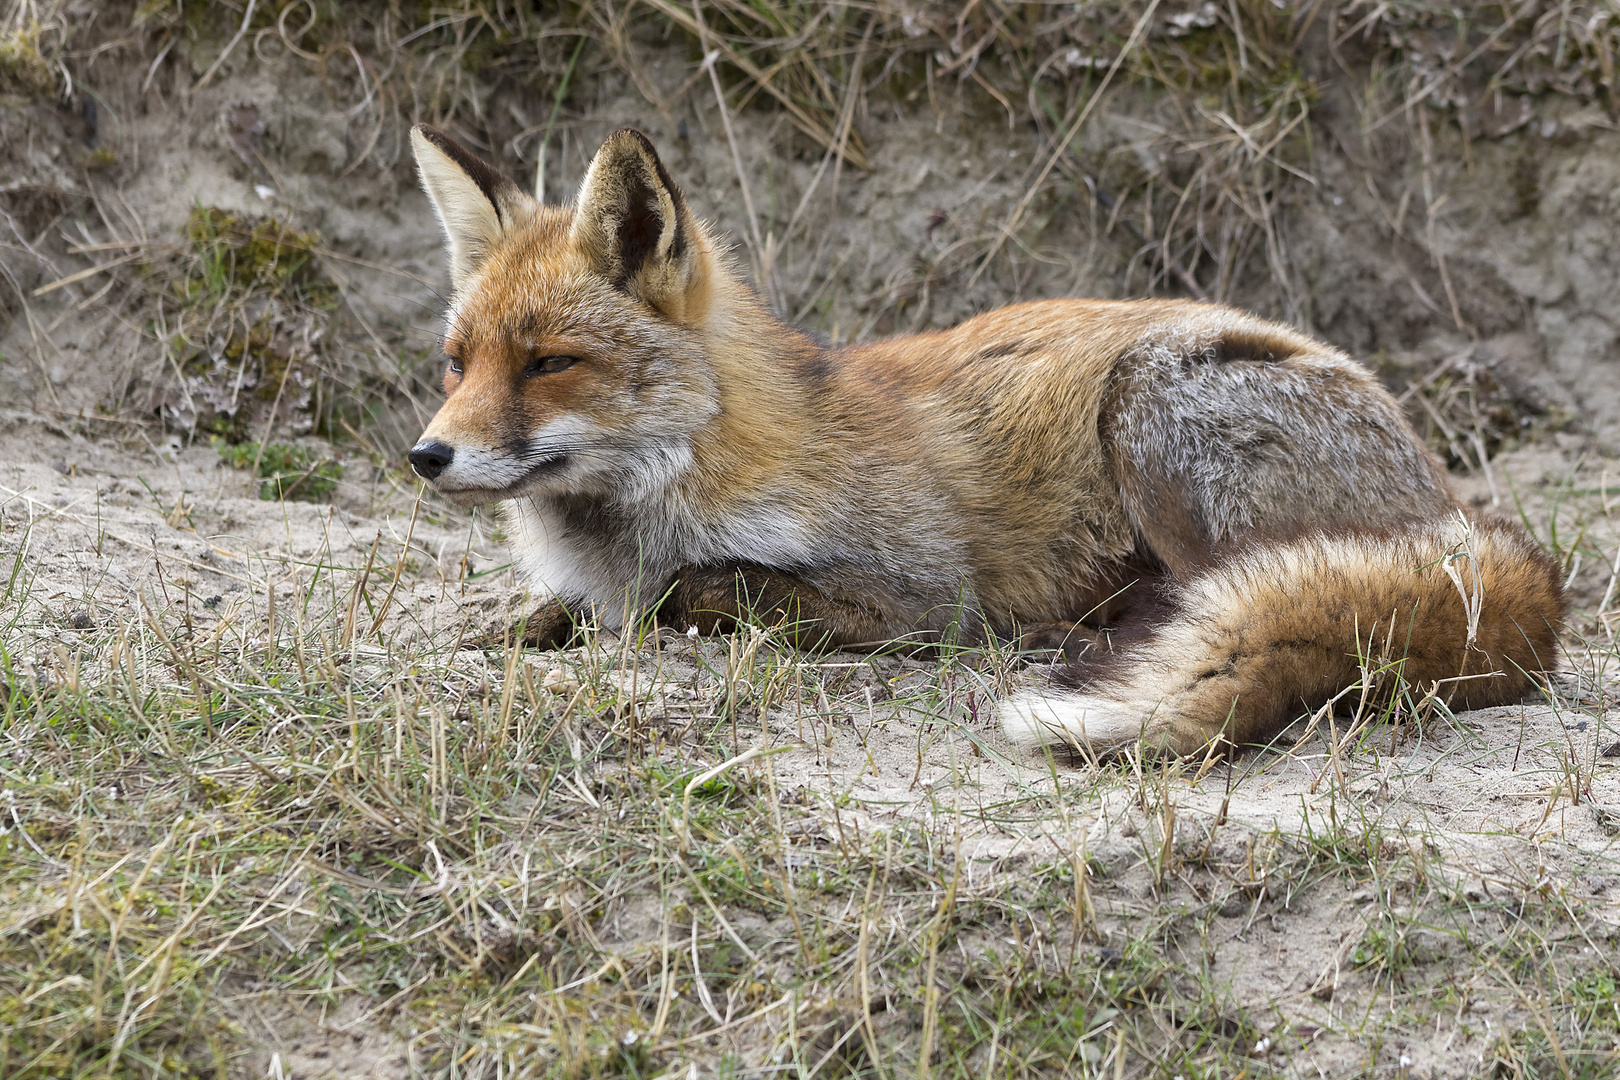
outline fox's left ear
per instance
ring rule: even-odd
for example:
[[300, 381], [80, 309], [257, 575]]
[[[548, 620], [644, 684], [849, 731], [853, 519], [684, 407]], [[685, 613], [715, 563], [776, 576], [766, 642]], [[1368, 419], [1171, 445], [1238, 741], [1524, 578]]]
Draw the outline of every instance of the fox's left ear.
[[627, 127], [610, 134], [596, 154], [583, 181], [571, 228], [571, 242], [614, 287], [641, 298], [680, 322], [692, 316], [692, 306], [703, 277], [695, 225], [679, 188], [672, 181], [647, 136]]
[[448, 240], [452, 286], [459, 291], [483, 263], [504, 231], [531, 214], [535, 202], [504, 174], [443, 133], [425, 124], [416, 124], [410, 136], [423, 187], [433, 203]]

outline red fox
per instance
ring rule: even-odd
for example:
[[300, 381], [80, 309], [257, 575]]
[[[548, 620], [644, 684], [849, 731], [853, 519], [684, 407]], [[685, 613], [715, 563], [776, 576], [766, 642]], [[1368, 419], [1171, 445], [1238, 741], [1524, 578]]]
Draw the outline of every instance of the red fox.
[[688, 205], [647, 137], [629, 128], [610, 135], [592, 160], [573, 207], [544, 205], [446, 135], [420, 124], [411, 137], [422, 181], [447, 235], [453, 292], [444, 343], [446, 400], [408, 459], [432, 487], [463, 506], [507, 502], [516, 564], [560, 628], [564, 609], [590, 611], [607, 626], [655, 606], [664, 624], [710, 631], [762, 612], [807, 646], [1016, 639], [1029, 646], [1089, 646], [1067, 677], [1079, 690], [1015, 695], [998, 712], [1015, 745], [1108, 753], [1138, 742], [1177, 754], [1265, 739], [1389, 659], [1408, 683], [1470, 707], [1518, 700], [1553, 663], [1565, 602], [1558, 567], [1520, 527], [1466, 511], [1388, 391], [1345, 354], [1295, 331], [1225, 307], [1176, 300], [1032, 302], [989, 312], [946, 330], [830, 350], [773, 317]]

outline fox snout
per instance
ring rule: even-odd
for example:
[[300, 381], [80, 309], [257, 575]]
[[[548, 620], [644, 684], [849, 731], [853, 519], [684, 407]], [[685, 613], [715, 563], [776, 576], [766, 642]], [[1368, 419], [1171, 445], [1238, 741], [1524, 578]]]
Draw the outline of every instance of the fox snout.
[[414, 471], [425, 480], [432, 482], [451, 464], [454, 458], [454, 448], [440, 440], [432, 439], [424, 439], [414, 446], [408, 454], [408, 459]]
[[414, 472], [442, 495], [461, 506], [471, 507], [509, 499], [576, 489], [596, 471], [617, 472], [625, 463], [601, 445], [609, 437], [584, 418], [568, 414], [529, 431], [510, 425], [507, 430], [484, 433], [481, 437], [458, 431], [444, 420], [457, 401], [451, 400], [406, 456]]

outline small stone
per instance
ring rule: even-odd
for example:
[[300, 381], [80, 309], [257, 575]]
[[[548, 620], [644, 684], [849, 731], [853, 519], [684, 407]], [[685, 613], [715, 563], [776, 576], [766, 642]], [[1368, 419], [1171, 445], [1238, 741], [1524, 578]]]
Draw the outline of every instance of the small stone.
[[87, 609], [82, 609], [75, 612], [70, 616], [68, 621], [71, 628], [83, 631], [93, 629], [96, 624], [94, 618]]
[[552, 668], [546, 675], [542, 681], [541, 688], [550, 693], [561, 695], [568, 695], [576, 692], [580, 689], [582, 684], [577, 680], [569, 678], [561, 668]]

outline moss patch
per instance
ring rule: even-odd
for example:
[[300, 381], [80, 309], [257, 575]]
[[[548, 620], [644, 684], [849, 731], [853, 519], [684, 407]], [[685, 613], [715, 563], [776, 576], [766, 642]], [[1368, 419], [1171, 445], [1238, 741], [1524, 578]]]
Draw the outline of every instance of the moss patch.
[[232, 445], [217, 436], [212, 442], [223, 462], [238, 470], [254, 470], [262, 480], [259, 489], [260, 498], [267, 501], [286, 500], [314, 502], [326, 501], [336, 489], [336, 482], [343, 476], [343, 466], [338, 462], [319, 456], [300, 446], [280, 443], [266, 443], [245, 442]]
[[50, 92], [55, 82], [51, 66], [43, 54], [41, 48], [42, 27], [37, 20], [30, 20], [11, 28], [0, 30], [0, 90], [41, 94]]
[[197, 206], [188, 218], [185, 233], [190, 250], [197, 256], [177, 286], [185, 300], [214, 302], [263, 289], [275, 296], [296, 299], [319, 309], [331, 309], [337, 302], [337, 290], [322, 271], [315, 252], [320, 240], [318, 233], [298, 231], [274, 219], [233, 214], [214, 206]]

